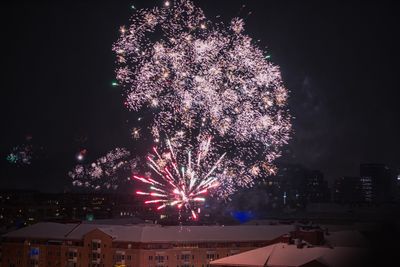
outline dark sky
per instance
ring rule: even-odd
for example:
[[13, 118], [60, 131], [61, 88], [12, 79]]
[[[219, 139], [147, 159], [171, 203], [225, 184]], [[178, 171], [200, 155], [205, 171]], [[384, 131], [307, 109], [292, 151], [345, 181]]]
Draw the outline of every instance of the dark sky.
[[[398, 81], [399, 70], [398, 33], [399, 18], [395, 1], [281, 1], [197, 0], [196, 3], [202, 7], [209, 18], [219, 15], [226, 21], [238, 15], [246, 18], [246, 32], [268, 49], [274, 63], [280, 65], [285, 84], [290, 91], [290, 109], [295, 117], [293, 137], [281, 161], [302, 164], [308, 168], [321, 169], [329, 180], [342, 175], [357, 175], [360, 162], [386, 163], [396, 167], [400, 167], [400, 125]], [[65, 3], [58, 1], [34, 3], [19, 1], [2, 5], [1, 11], [2, 58], [1, 111], [0, 168], [0, 188], [29, 188], [50, 191], [59, 191], [70, 184], [67, 173], [76, 163], [75, 154], [82, 148], [88, 149], [88, 160], [101, 156], [116, 146], [135, 146], [129, 135], [129, 121], [135, 119], [135, 115], [126, 111], [122, 104], [121, 89], [112, 87], [115, 65], [111, 45], [117, 40], [119, 26], [127, 23], [132, 11], [130, 6], [143, 7], [163, 4], [157, 0], [136, 0], [132, 1], [80, 1]], [[29, 167], [9, 164], [5, 158], [12, 148], [25, 142], [26, 136], [33, 136], [31, 143], [35, 146], [37, 157]]]

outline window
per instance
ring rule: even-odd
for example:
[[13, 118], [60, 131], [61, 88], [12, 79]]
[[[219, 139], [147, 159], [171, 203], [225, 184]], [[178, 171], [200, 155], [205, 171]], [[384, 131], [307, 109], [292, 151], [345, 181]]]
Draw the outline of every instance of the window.
[[120, 253], [117, 253], [116, 256], [116, 260], [119, 261], [125, 260], [125, 255]]
[[96, 241], [92, 241], [92, 249], [95, 250], [102, 248], [101, 247], [101, 243]]
[[211, 253], [207, 252], [207, 256], [206, 256], [208, 260], [214, 260], [216, 257], [215, 253]]
[[182, 254], [181, 256], [181, 260], [188, 261], [190, 260], [190, 254]]
[[75, 251], [69, 251], [68, 254], [68, 259], [72, 260], [73, 259], [77, 257], [77, 252]]
[[164, 261], [164, 256], [162, 255], [156, 255], [155, 257], [155, 261], [159, 263], [163, 263]]

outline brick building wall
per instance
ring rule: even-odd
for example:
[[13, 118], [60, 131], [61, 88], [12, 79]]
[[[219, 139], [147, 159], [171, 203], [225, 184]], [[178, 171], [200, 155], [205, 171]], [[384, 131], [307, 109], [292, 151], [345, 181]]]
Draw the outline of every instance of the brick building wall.
[[249, 242], [214, 242], [168, 243], [143, 243], [113, 242], [113, 238], [97, 229], [86, 234], [82, 240], [64, 240], [55, 245], [53, 240], [29, 240], [29, 241], [18, 239], [5, 240], [2, 244], [2, 256], [1, 267], [100, 267], [134, 267], [138, 266], [149, 267], [206, 267], [210, 261], [281, 241], [280, 237], [274, 240]]

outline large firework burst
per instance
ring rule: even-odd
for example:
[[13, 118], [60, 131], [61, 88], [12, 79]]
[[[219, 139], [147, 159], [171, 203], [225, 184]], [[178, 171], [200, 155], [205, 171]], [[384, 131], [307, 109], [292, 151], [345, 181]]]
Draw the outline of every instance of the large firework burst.
[[[233, 19], [228, 27], [222, 23], [215, 24], [206, 19], [202, 11], [189, 0], [176, 0], [158, 8], [138, 10], [131, 20], [131, 25], [120, 27], [121, 36], [113, 48], [117, 56], [118, 65], [117, 72], [117, 79], [127, 90], [126, 105], [135, 112], [144, 107], [154, 109], [153, 136], [159, 140], [159, 131], [164, 131], [172, 138], [177, 132], [189, 135], [195, 131], [214, 136], [216, 141], [227, 153], [226, 157], [237, 164], [232, 165], [231, 170], [241, 174], [239, 178], [246, 177], [245, 181], [264, 172], [270, 172], [273, 160], [280, 156], [280, 147], [288, 141], [291, 128], [290, 117], [287, 107], [287, 91], [282, 82], [279, 68], [267, 60], [264, 51], [257, 47], [249, 36], [244, 34], [244, 21], [238, 18]], [[243, 184], [252, 185], [244, 181]]]

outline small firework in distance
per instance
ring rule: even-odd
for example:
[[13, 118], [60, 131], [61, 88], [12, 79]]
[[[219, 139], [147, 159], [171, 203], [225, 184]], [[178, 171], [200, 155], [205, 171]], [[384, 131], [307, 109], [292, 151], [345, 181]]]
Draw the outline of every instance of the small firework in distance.
[[120, 179], [128, 172], [129, 177], [137, 166], [138, 158], [130, 158], [130, 152], [123, 148], [115, 148], [104, 156], [89, 164], [82, 165], [78, 165], [71, 171], [67, 174], [73, 179], [72, 185], [80, 187], [89, 188], [97, 190], [104, 189], [116, 189], [127, 179]]
[[11, 154], [8, 154], [6, 158], [9, 163], [15, 164], [17, 163], [19, 159], [18, 155], [14, 153], [9, 153]]
[[33, 151], [33, 146], [29, 144], [25, 144], [23, 145], [15, 146], [7, 156], [6, 159], [9, 163], [19, 165], [30, 165], [32, 162], [34, 150]]

